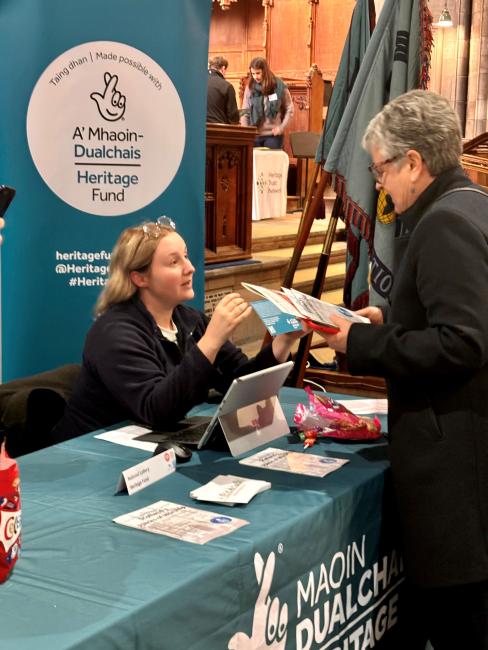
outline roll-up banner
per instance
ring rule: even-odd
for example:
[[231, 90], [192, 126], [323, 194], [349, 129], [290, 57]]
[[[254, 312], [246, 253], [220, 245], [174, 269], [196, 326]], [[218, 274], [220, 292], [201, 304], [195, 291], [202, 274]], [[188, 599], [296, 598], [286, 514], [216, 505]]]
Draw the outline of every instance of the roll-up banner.
[[208, 42], [211, 0], [0, 0], [0, 84], [0, 183], [14, 187], [18, 192], [6, 215], [5, 239], [1, 252], [2, 381], [11, 380], [80, 360], [84, 338], [93, 318], [93, 305], [107, 278], [111, 250], [120, 232], [127, 226], [168, 214], [187, 243], [195, 268], [195, 307], [203, 306], [204, 290], [203, 266], [205, 142]]

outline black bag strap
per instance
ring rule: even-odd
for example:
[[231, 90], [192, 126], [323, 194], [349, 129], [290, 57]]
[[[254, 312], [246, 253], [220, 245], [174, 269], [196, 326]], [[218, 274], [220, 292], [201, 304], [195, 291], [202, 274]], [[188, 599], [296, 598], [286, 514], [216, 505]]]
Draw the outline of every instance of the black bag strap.
[[468, 187], [455, 188], [446, 192], [439, 197], [438, 200], [444, 199], [446, 197], [452, 194], [460, 192], [474, 192], [483, 196], [488, 199], [488, 193], [485, 192], [477, 188], [468, 186]]

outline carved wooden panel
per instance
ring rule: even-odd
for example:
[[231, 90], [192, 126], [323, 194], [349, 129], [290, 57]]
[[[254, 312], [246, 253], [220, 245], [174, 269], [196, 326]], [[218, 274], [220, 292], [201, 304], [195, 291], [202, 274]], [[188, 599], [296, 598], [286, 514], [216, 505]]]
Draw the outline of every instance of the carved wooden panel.
[[221, 125], [207, 124], [205, 198], [205, 263], [232, 261], [251, 257], [252, 175], [252, 154], [255, 129], [230, 125]]
[[223, 55], [229, 62], [226, 78], [236, 86], [239, 79], [247, 73], [251, 59], [263, 55], [263, 27], [264, 9], [261, 2], [257, 0], [240, 0], [232, 5], [230, 10], [222, 11], [217, 4], [213, 3], [210, 26], [209, 43], [209, 58], [218, 55]]
[[341, 55], [343, 50], [356, 0], [321, 0], [316, 7], [317, 11], [313, 37], [313, 62], [317, 63], [325, 78], [334, 79], [339, 65]]
[[285, 149], [291, 157], [293, 155], [289, 146], [289, 133], [296, 131], [309, 131], [320, 132], [322, 129], [322, 122], [324, 87], [324, 82], [321, 71], [315, 67], [301, 79], [285, 79], [291, 94], [294, 106], [294, 114], [289, 126], [285, 135]]
[[483, 133], [470, 140], [465, 142], [463, 146], [463, 154], [461, 157], [461, 163], [468, 177], [488, 190], [488, 133]]
[[[239, 105], [241, 105], [250, 60], [255, 56], [264, 56], [269, 61], [271, 69], [288, 84], [293, 99], [295, 114], [285, 134], [285, 150], [291, 157], [291, 195], [303, 194], [304, 161], [296, 167], [296, 161], [291, 155], [288, 133], [295, 131], [321, 132], [324, 118], [324, 82], [334, 81], [356, 0], [239, 0], [227, 11], [222, 11], [217, 3], [213, 3], [210, 34], [210, 55], [222, 54], [230, 60], [227, 78], [235, 86]], [[312, 64], [316, 69], [316, 74], [308, 77]]]
[[316, 64], [326, 79], [334, 80], [349, 27], [356, 0], [239, 0], [227, 11], [222, 11], [217, 3], [213, 3], [210, 29], [209, 56], [221, 54], [229, 60], [228, 80], [237, 88], [239, 79], [247, 74], [249, 63], [254, 56], [263, 56], [268, 59], [273, 70], [277, 76], [303, 79], [312, 64]]
[[307, 47], [307, 41], [309, 34], [309, 5], [307, 0], [281, 0], [275, 2], [271, 12], [269, 54], [268, 59], [272, 70], [279, 76], [303, 78], [310, 67], [310, 53]]

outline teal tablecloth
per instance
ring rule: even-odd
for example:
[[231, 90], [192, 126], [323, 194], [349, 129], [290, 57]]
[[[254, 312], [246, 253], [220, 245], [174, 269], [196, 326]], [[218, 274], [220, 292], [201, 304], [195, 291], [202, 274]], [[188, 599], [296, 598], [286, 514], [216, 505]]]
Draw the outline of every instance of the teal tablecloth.
[[[0, 646], [2, 650], [82, 649], [87, 650], [216, 650], [220, 648], [258, 649], [349, 650], [381, 646], [397, 616], [397, 589], [403, 579], [387, 516], [385, 481], [389, 477], [385, 443], [367, 444], [320, 442], [311, 452], [347, 458], [350, 462], [330, 476], [315, 478], [255, 469], [241, 465], [227, 454], [205, 450], [194, 454], [189, 464], [178, 466], [176, 473], [132, 496], [113, 494], [121, 471], [149, 457], [147, 452], [98, 440], [90, 434], [18, 459], [22, 482], [23, 550], [12, 577], [0, 588], [2, 607]], [[202, 546], [115, 525], [112, 518], [162, 499], [233, 515], [251, 522], [234, 533]], [[189, 496], [190, 491], [220, 473], [233, 473], [272, 481], [272, 489], [259, 495], [246, 506], [232, 508], [196, 503]], [[306, 397], [302, 390], [283, 389], [279, 397], [290, 422], [297, 402]], [[272, 444], [300, 451], [303, 446], [284, 437]], [[208, 405], [199, 409], [199, 413], [211, 412], [216, 406]]]

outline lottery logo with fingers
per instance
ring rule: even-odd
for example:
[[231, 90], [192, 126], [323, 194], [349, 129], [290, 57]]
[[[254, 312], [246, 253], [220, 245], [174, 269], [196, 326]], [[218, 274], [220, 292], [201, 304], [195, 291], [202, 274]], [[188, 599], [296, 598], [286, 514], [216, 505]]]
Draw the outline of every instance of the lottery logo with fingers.
[[104, 76], [105, 86], [102, 93], [94, 92], [89, 95], [96, 103], [100, 116], [107, 121], [118, 121], [123, 117], [126, 105], [126, 97], [119, 92], [116, 88], [118, 80], [118, 76], [106, 72]]
[[254, 567], [247, 562], [245, 577], [239, 576], [239, 587], [242, 593], [241, 607], [244, 614], [240, 617], [238, 630], [228, 639], [227, 650], [285, 650], [293, 648], [297, 650], [356, 650], [379, 647], [380, 641], [389, 639], [389, 631], [396, 626], [398, 619], [399, 592], [404, 580], [402, 557], [395, 548], [388, 548], [383, 555], [379, 555], [376, 534], [369, 545], [366, 534], [358, 532], [355, 539], [345, 536], [344, 545], [328, 547], [324, 555], [324, 545], [310, 544], [307, 552], [296, 553], [299, 547], [293, 549], [294, 557], [287, 556], [284, 542], [279, 542], [274, 550], [263, 556], [258, 551], [254, 555]]
[[275, 568], [275, 553], [271, 552], [265, 562], [259, 553], [255, 554], [254, 565], [257, 583], [259, 589], [255, 605], [251, 637], [243, 632], [237, 632], [229, 641], [228, 650], [284, 650], [286, 646], [288, 618], [288, 607], [287, 603], [281, 604], [278, 598], [270, 596], [271, 587]]

